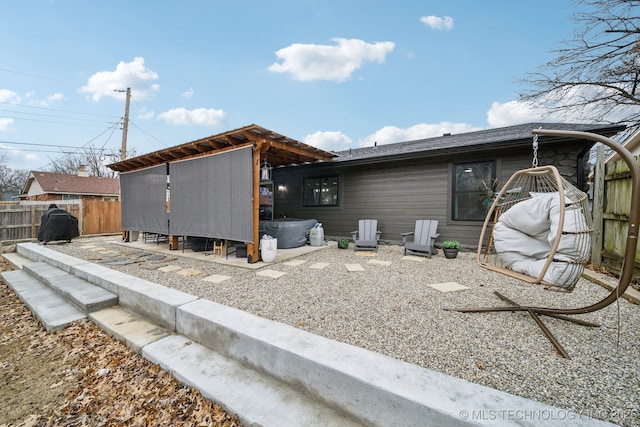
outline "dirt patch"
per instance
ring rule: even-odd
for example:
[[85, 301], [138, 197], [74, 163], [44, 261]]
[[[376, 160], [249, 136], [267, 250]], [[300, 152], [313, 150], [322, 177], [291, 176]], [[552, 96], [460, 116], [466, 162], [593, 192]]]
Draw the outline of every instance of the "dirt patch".
[[[241, 426], [237, 418], [226, 413], [218, 406], [206, 399], [195, 389], [179, 384], [172, 375], [128, 349], [121, 343], [110, 337], [88, 320], [79, 321], [60, 331], [47, 332], [9, 288], [0, 279], [0, 396], [4, 397], [0, 410], [0, 426], [22, 426], [83, 425], [99, 426], [108, 425], [172, 425]], [[13, 270], [12, 266], [0, 257], [0, 271]]]

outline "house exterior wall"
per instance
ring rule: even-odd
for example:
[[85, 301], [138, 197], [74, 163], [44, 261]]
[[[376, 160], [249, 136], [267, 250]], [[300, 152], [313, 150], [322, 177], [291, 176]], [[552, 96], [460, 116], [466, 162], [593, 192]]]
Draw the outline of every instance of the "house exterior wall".
[[[444, 157], [389, 161], [382, 163], [353, 165], [338, 162], [274, 169], [274, 218], [285, 216], [291, 218], [313, 218], [322, 223], [328, 238], [351, 238], [350, 232], [357, 229], [358, 220], [368, 218], [377, 219], [382, 241], [397, 243], [402, 241], [401, 233], [413, 231], [417, 219], [438, 219], [440, 237], [435, 241], [457, 240], [467, 248], [477, 248], [483, 221], [452, 221], [452, 178], [454, 164], [487, 161], [496, 161], [496, 175], [501, 187], [516, 170], [531, 168], [533, 155], [530, 147], [505, 151], [460, 154]], [[587, 149], [584, 143], [567, 143], [556, 146], [541, 146], [538, 155], [540, 165], [556, 165], [563, 177], [574, 184], [578, 182], [578, 173], [586, 168], [578, 167], [579, 160]], [[303, 207], [303, 179], [331, 175], [339, 175], [339, 207]]]
[[44, 192], [38, 181], [30, 177], [29, 179], [31, 180], [28, 190], [27, 195], [27, 197], [28, 195], [30, 200], [38, 200], [36, 197], [43, 195]]

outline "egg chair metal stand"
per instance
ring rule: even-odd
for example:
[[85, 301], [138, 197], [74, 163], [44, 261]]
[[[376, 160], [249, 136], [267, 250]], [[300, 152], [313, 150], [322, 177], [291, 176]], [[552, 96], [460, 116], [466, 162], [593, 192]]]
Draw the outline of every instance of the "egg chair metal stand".
[[[500, 307], [458, 308], [449, 310], [468, 313], [491, 312], [527, 312], [531, 316], [551, 342], [559, 354], [566, 358], [570, 358], [566, 351], [545, 324], [541, 321], [541, 316], [547, 316], [586, 326], [596, 327], [598, 324], [570, 317], [569, 316], [584, 314], [600, 310], [617, 301], [620, 296], [624, 294], [632, 280], [638, 236], [638, 229], [640, 218], [640, 170], [632, 154], [620, 144], [604, 136], [586, 132], [537, 129], [533, 131], [535, 141], [540, 136], [579, 138], [599, 142], [609, 147], [619, 154], [629, 168], [632, 185], [625, 253], [617, 286], [604, 298], [588, 306], [573, 308], [558, 308], [521, 305], [500, 293], [494, 290], [494, 294], [509, 305]], [[545, 272], [536, 277], [530, 277], [519, 273], [507, 272], [500, 268], [496, 268], [480, 261], [484, 233], [490, 221], [494, 221], [500, 213], [496, 211], [496, 205], [506, 197], [501, 191], [496, 198], [485, 221], [479, 247], [479, 262], [483, 267], [521, 279], [531, 283], [540, 283], [550, 285], [543, 277]], [[564, 198], [565, 192], [560, 184], [561, 208], [566, 204]], [[555, 239], [551, 244], [553, 251], [559, 246]], [[634, 139], [640, 139], [640, 132], [630, 138]], [[554, 252], [546, 264], [553, 262]], [[538, 161], [534, 154], [534, 167]], [[536, 167], [528, 171], [536, 173]], [[503, 190], [509, 191], [506, 184]], [[558, 234], [563, 230], [561, 226]]]

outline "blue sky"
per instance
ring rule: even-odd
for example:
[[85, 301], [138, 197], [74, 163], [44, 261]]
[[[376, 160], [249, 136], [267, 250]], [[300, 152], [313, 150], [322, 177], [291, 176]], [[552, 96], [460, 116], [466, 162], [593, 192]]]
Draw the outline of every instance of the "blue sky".
[[375, 1], [355, 0], [194, 1], [144, 1], [25, 0], [0, 2], [0, 156], [4, 152], [11, 169], [43, 169], [53, 160], [89, 144], [111, 155], [120, 151], [122, 132], [118, 124], [125, 111], [124, 93], [115, 91], [132, 87], [128, 141], [129, 156], [147, 153], [254, 123], [284, 135], [329, 151], [402, 141], [541, 120], [540, 112], [517, 101], [517, 94], [526, 88], [517, 81], [554, 57], [552, 50], [561, 47], [561, 42], [572, 38], [575, 27], [570, 15], [576, 11], [570, 0], [515, 1], [511, 0], [457, 0]]

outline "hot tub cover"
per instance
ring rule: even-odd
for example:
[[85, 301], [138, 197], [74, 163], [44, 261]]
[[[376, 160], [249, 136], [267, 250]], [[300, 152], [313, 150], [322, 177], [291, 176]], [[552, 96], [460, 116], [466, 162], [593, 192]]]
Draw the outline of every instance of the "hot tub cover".
[[308, 237], [310, 230], [318, 221], [314, 219], [281, 218], [281, 219], [260, 221], [260, 228], [261, 234], [267, 234], [277, 239], [277, 248], [282, 249], [293, 248], [303, 246], [307, 244]]
[[78, 222], [77, 218], [73, 216], [65, 210], [60, 208], [55, 204], [51, 204], [46, 212], [42, 215], [40, 228], [38, 234], [38, 241], [46, 243], [53, 241], [64, 240], [70, 243], [71, 239], [79, 236]]

